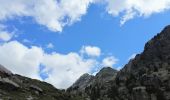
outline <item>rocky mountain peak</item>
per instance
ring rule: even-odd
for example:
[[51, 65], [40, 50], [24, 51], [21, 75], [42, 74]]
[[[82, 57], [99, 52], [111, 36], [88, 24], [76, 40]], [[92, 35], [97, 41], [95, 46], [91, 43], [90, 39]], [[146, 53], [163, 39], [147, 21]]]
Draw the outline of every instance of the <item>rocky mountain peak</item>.
[[118, 71], [110, 67], [105, 67], [103, 68], [97, 73], [95, 77], [97, 78], [95, 79], [104, 80], [102, 81], [106, 80], [108, 81], [109, 80], [113, 80], [115, 77]]
[[104, 67], [95, 75], [98, 76], [105, 74], [114, 74], [118, 72], [118, 71], [110, 67]]
[[71, 88], [75, 89], [73, 88], [79, 88], [81, 90], [85, 89], [85, 88], [89, 83], [90, 85], [90, 83], [94, 76], [91, 75], [87, 73], [83, 74], [70, 88]]
[[85, 79], [93, 76], [87, 73], [86, 73], [84, 74], [79, 78], [81, 79]]

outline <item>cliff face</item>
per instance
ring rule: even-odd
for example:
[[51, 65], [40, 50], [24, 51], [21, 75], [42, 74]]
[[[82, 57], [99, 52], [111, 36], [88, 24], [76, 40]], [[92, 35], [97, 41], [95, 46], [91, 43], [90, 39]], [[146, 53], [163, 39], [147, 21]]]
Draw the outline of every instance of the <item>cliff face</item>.
[[[82, 97], [87, 98], [91, 100], [170, 100], [170, 26], [167, 26], [164, 30], [157, 35], [148, 42], [146, 44], [144, 50], [141, 54], [139, 54], [132, 60], [121, 70], [115, 74], [114, 73], [116, 72], [111, 72], [113, 74], [107, 74], [103, 76], [105, 76], [103, 79], [99, 77], [101, 75], [98, 75], [100, 72], [95, 76], [91, 85], [85, 88], [86, 91], [81, 93], [79, 92]], [[110, 77], [112, 77], [112, 79], [110, 80], [106, 80]], [[110, 72], [111, 69], [110, 69], [105, 72]], [[69, 93], [72, 93], [72, 89], [71, 92]]]

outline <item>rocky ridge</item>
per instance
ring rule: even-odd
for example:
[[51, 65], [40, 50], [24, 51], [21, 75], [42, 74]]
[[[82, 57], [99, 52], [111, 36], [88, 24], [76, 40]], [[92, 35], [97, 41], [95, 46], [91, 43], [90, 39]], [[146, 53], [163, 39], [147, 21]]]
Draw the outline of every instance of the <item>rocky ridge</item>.
[[[69, 89], [69, 93], [73, 93], [72, 91], [77, 91], [80, 96], [83, 97], [82, 100], [170, 100], [170, 26], [168, 26], [163, 29], [163, 31], [156, 35], [156, 36], [146, 43], [144, 50], [141, 54], [136, 55], [135, 59], [130, 60], [128, 64], [125, 65], [125, 67], [115, 74], [112, 74], [116, 72], [113, 72], [110, 76], [109, 74], [105, 75], [104, 80], [105, 81], [100, 80], [103, 78], [97, 78], [99, 73], [94, 77], [92, 83], [91, 81], [90, 87], [88, 84], [85, 88], [85, 91], [78, 92], [78, 88], [71, 90]], [[108, 69], [106, 73], [110, 71], [112, 69]], [[112, 77], [112, 79], [110, 80], [106, 80], [110, 78], [108, 77]], [[78, 85], [76, 86], [81, 87], [79, 83]]]
[[56, 89], [56, 88], [49, 84], [48, 83], [33, 79], [32, 79], [15, 74], [14, 74], [1, 65], [0, 68], [0, 100], [73, 100], [69, 97], [71, 96], [65, 92], [66, 91]]

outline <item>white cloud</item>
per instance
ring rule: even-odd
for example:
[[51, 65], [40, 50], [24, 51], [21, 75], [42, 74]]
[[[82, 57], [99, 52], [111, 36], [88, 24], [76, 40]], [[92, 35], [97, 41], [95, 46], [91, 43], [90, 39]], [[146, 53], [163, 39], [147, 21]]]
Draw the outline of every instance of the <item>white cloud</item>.
[[80, 52], [83, 54], [87, 54], [89, 56], [95, 57], [99, 57], [101, 55], [101, 51], [99, 47], [91, 46], [83, 46]]
[[39, 65], [43, 56], [43, 50], [41, 48], [33, 46], [34, 47], [28, 48], [20, 43], [16, 41], [10, 41], [12, 42], [5, 43], [1, 45], [0, 46], [0, 64], [4, 65], [6, 67], [13, 72], [19, 74], [29, 77], [33, 78], [40, 79], [39, 75], [38, 74], [39, 69]]
[[123, 24], [127, 21], [134, 18], [136, 16], [142, 16], [147, 17], [155, 13], [159, 13], [170, 9], [170, 0], [153, 0], [155, 1], [151, 0], [100, 0], [106, 2], [107, 4], [106, 11], [110, 14], [114, 16], [117, 16], [121, 14], [122, 12], [123, 14], [123, 16], [121, 20], [121, 24]]
[[0, 7], [0, 21], [6, 21], [4, 20], [14, 19], [17, 17], [30, 17], [34, 19], [37, 23], [46, 27], [50, 30], [53, 31], [59, 31], [61, 32], [64, 26], [73, 24], [74, 23], [81, 20], [81, 17], [87, 13], [87, 10], [90, 5], [90, 4], [105, 3], [106, 5], [106, 11], [110, 14], [114, 16], [119, 16], [120, 14], [123, 15], [120, 22], [121, 25], [125, 23], [127, 21], [137, 16], [142, 16], [147, 17], [153, 14], [162, 12], [170, 9], [170, 0], [154, 0], [154, 3], [153, 0], [68, 0], [28, 0], [13, 0], [13, 2], [10, 1], [12, 0], [1, 0]]
[[75, 53], [70, 53], [66, 55], [58, 54], [59, 53], [55, 53], [53, 54], [49, 54], [45, 55], [43, 62], [43, 65], [45, 65], [48, 71], [47, 72], [51, 70], [51, 73], [49, 74], [49, 78], [46, 79], [47, 82], [51, 83], [57, 87], [62, 88], [69, 88], [67, 87], [71, 85], [83, 74], [91, 71], [94, 66], [95, 68], [96, 61], [92, 59], [86, 59], [82, 58], [79, 54]]
[[[99, 65], [106, 66], [110, 66], [114, 65], [117, 61], [116, 57], [111, 56], [104, 58], [102, 62], [97, 61], [95, 58], [87, 57], [83, 57], [80, 53], [72, 52], [71, 52], [67, 54], [63, 54], [55, 52], [49, 54], [49, 53], [44, 52], [44, 51], [41, 47], [33, 46], [29, 48], [26, 46], [17, 41], [9, 41], [11, 42], [6, 42], [0, 45], [0, 64], [1, 64], [14, 73], [33, 78], [42, 80], [44, 78], [40, 77], [40, 73], [46, 74], [48, 77], [44, 80], [54, 85], [55, 87], [60, 88], [67, 88], [75, 82], [82, 74], [87, 73], [93, 73], [95, 68], [97, 71]], [[46, 67], [42, 70], [40, 70], [40, 66], [42, 66]]]
[[49, 76], [48, 77], [45, 81], [46, 81], [52, 84], [58, 88], [66, 88], [68, 87], [75, 82], [75, 80], [79, 78], [82, 74], [90, 72], [93, 68], [94, 67], [96, 66], [97, 62], [95, 59], [85, 58], [81, 57], [79, 53], [71, 52], [67, 54], [62, 54], [54, 52], [54, 53], [49, 54], [44, 52], [44, 50], [42, 50], [42, 48], [35, 46], [33, 46], [29, 48], [22, 44], [16, 41], [9, 41], [11, 42], [7, 42], [0, 45], [0, 64], [4, 65], [6, 67], [14, 73], [33, 78], [39, 79], [41, 80], [40, 74], [40, 70], [39, 66], [42, 65], [46, 66], [45, 67], [45, 69], [43, 69], [43, 73], [45, 73]]
[[47, 48], [51, 49], [55, 47], [54, 46], [52, 43], [49, 43], [47, 46]]
[[113, 56], [111, 56], [104, 58], [102, 61], [102, 66], [107, 67], [113, 67], [113, 65], [117, 63], [118, 59]]
[[89, 5], [94, 1], [90, 0], [63, 0], [59, 1], [55, 0], [32, 0], [26, 1], [28, 0], [13, 0], [11, 3], [11, 0], [1, 0], [0, 7], [0, 21], [8, 20], [9, 19], [13, 19], [17, 17], [21, 17], [25, 16], [28, 17], [32, 17], [38, 24], [46, 26], [49, 29], [53, 31], [62, 31], [62, 28], [66, 25], [68, 25], [80, 20], [81, 16], [85, 14], [87, 10]]

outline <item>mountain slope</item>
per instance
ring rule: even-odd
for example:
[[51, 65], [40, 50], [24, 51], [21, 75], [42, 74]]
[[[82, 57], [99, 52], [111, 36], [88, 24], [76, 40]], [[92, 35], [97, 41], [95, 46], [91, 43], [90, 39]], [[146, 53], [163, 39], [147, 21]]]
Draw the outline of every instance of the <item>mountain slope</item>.
[[[120, 91], [119, 96], [119, 98], [123, 99], [134, 100], [138, 99], [139, 100], [170, 100], [170, 26], [167, 26], [163, 31], [148, 42], [146, 44], [143, 53], [140, 54], [135, 57], [135, 59], [131, 60], [118, 74], [116, 80], [118, 86]], [[121, 94], [121, 92], [127, 92], [127, 94]]]
[[[163, 31], [158, 34], [148, 42], [146, 44], [143, 52], [142, 53], [137, 55], [134, 59], [130, 60], [128, 64], [126, 64], [124, 68], [115, 74], [114, 78], [110, 80], [106, 80], [102, 81], [102, 78], [95, 79], [98, 75], [99, 74], [96, 75], [91, 84], [91, 85], [85, 88], [86, 91], [81, 93], [84, 100], [88, 98], [88, 100], [170, 100], [170, 26], [168, 26], [163, 29]], [[107, 74], [103, 79], [107, 79], [109, 77], [113, 77], [113, 75], [111, 75]], [[110, 72], [111, 68], [105, 72]], [[72, 93], [72, 89], [68, 92]], [[80, 93], [79, 90], [77, 94]]]
[[130, 60], [129, 63], [124, 66], [124, 68], [119, 71], [117, 71], [109, 67], [106, 67], [101, 70], [94, 76], [88, 75], [90, 74], [85, 74], [79, 79], [69, 88], [68, 88], [66, 92], [63, 90], [59, 90], [55, 88], [51, 85], [47, 83], [14, 74], [4, 67], [0, 65], [0, 99], [5, 100], [170, 100], [170, 26], [167, 26], [164, 30], [157, 35], [148, 42], [146, 44], [144, 50], [141, 54], [136, 55], [135, 59]]
[[11, 72], [1, 65], [0, 68], [0, 100], [71, 100], [70, 97], [70, 95], [66, 94], [65, 91], [62, 91], [55, 88], [51, 85], [45, 82], [42, 82], [38, 80], [32, 79], [25, 77], [19, 75], [13, 74]]
[[108, 95], [108, 92], [111, 87], [111, 86], [110, 82], [114, 81], [117, 74], [117, 71], [109, 67], [105, 67], [99, 71], [96, 75], [97, 76], [93, 76], [86, 74], [81, 76], [71, 87], [67, 89], [67, 93], [68, 92], [73, 95], [79, 95], [81, 98], [81, 100], [89, 99], [92, 100], [97, 100], [97, 98], [98, 98], [102, 99], [101, 98], [105, 99], [103, 97]]

